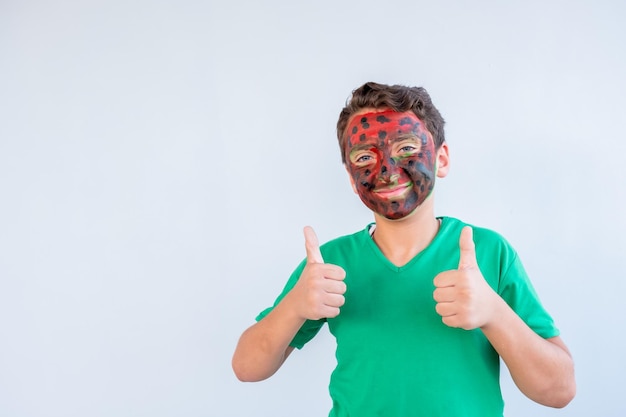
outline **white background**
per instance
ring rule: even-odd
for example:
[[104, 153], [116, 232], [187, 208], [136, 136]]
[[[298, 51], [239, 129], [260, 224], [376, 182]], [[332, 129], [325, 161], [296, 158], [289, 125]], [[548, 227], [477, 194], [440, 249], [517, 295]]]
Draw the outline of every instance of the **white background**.
[[218, 2], [214, 1], [2, 1], [0, 8], [0, 416], [325, 416], [330, 407], [326, 384], [334, 364], [333, 341], [327, 330], [291, 358], [273, 379], [252, 385], [236, 381], [229, 364], [238, 336], [275, 297], [304, 254], [302, 227], [310, 223], [323, 241], [361, 229], [373, 218], [351, 189], [340, 159], [334, 128], [338, 114], [352, 90], [367, 81], [425, 86], [444, 116], [452, 160], [450, 176], [436, 184], [436, 212], [500, 231], [517, 248], [546, 307], [553, 315], [576, 360], [578, 395], [564, 411], [540, 407], [521, 395], [502, 371], [507, 416], [624, 416], [625, 330], [624, 311], [625, 189], [626, 5], [618, 1], [425, 2], [417, 1]]

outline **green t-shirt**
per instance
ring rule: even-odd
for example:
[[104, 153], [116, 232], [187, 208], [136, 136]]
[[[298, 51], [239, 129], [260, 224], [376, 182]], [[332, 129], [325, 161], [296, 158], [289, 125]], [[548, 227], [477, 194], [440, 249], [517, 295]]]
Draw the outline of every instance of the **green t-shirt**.
[[[330, 241], [320, 248], [325, 262], [341, 266], [346, 272], [345, 304], [336, 318], [305, 322], [290, 344], [299, 349], [316, 335], [325, 321], [337, 341], [337, 366], [332, 374], [329, 389], [333, 404], [330, 417], [354, 416], [358, 417], [381, 416], [389, 417], [434, 416], [454, 417], [469, 416], [481, 417], [502, 416], [504, 407], [499, 384], [499, 357], [480, 329], [468, 331], [446, 326], [435, 310], [433, 278], [440, 272], [457, 268], [459, 259], [459, 236], [464, 223], [454, 218], [443, 217], [440, 230], [429, 246], [402, 267], [395, 266], [384, 256], [369, 234], [369, 227], [357, 233]], [[474, 228], [477, 261], [483, 275], [489, 284], [536, 333], [545, 338], [559, 335], [552, 319], [542, 306], [515, 251], [499, 234], [486, 229]], [[305, 265], [304, 260], [294, 272], [274, 305], [294, 286]], [[256, 318], [261, 319], [273, 308], [268, 308]]]

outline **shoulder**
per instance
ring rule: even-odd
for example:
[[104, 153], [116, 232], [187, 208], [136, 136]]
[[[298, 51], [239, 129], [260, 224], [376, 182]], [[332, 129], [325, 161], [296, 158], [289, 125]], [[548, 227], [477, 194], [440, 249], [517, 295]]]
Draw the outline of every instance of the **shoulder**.
[[327, 242], [320, 246], [321, 249], [332, 250], [338, 248], [347, 246], [355, 244], [355, 243], [360, 244], [369, 236], [369, 231], [372, 224], [369, 224], [363, 229], [351, 234], [338, 237], [331, 240]]
[[320, 246], [320, 250], [325, 260], [327, 256], [345, 252], [353, 250], [357, 250], [367, 243], [367, 239], [369, 238], [369, 229], [371, 225], [369, 225], [361, 230], [351, 234], [338, 237], [327, 242]]
[[500, 270], [506, 270], [511, 263], [517, 258], [517, 254], [515, 250], [505, 237], [499, 233], [491, 229], [464, 222], [458, 219], [448, 217], [443, 219], [443, 224], [448, 224], [454, 236], [459, 236], [463, 227], [470, 226], [473, 230], [473, 238], [475, 245], [477, 258], [481, 264], [497, 264]]
[[468, 226], [472, 228], [473, 232], [473, 238], [476, 245], [497, 246], [501, 245], [512, 249], [510, 243], [499, 233], [491, 229], [464, 222], [464, 221], [451, 217], [442, 217], [442, 223], [459, 234], [463, 227]]

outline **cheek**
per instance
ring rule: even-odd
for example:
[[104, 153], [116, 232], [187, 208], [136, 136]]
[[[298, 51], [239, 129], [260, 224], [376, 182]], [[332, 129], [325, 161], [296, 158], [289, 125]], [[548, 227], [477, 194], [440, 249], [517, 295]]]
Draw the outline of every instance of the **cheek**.
[[413, 178], [426, 176], [427, 177], [432, 177], [434, 174], [434, 160], [433, 153], [427, 150], [413, 157], [407, 158], [401, 161], [399, 165]]
[[424, 167], [429, 170], [434, 170], [436, 158], [436, 153], [432, 141], [429, 141], [422, 149], [419, 153], [407, 159], [406, 164], [414, 167], [420, 165]]
[[375, 167], [359, 168], [354, 167], [350, 167], [349, 171], [357, 188], [360, 189], [371, 189], [373, 185], [375, 177]]

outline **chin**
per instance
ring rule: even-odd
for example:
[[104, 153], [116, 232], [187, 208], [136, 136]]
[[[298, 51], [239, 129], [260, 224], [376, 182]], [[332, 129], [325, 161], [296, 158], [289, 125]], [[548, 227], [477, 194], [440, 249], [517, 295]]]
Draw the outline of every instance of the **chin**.
[[389, 221], [398, 222], [400, 222], [410, 218], [414, 215], [417, 210], [417, 208], [412, 211], [408, 213], [399, 213], [389, 216], [390, 215], [385, 215], [378, 213], [375, 214]]

